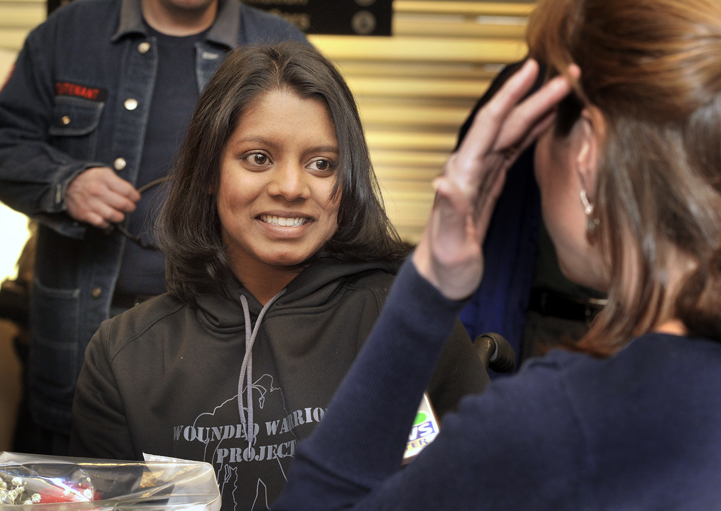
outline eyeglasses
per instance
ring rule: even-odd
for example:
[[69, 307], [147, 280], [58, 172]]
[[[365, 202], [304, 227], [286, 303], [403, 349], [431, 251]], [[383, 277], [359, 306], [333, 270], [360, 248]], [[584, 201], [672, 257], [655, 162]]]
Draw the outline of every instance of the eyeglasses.
[[[158, 251], [160, 250], [155, 244], [150, 241], [146, 241], [139, 236], [128, 231], [122, 224], [118, 223], [119, 224], [113, 224], [109, 231], [113, 228], [117, 229], [119, 233], [126, 237], [129, 240], [138, 245], [141, 249]], [[142, 195], [147, 190], [163, 183], [168, 180], [167, 176], [152, 181], [139, 188], [138, 193]]]

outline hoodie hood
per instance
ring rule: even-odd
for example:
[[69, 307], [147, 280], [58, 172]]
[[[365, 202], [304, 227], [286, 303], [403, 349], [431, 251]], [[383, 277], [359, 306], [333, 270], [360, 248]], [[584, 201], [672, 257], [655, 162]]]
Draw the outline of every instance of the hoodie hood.
[[[380, 270], [395, 276], [400, 263], [376, 262], [351, 263], [333, 258], [322, 258], [312, 263], [304, 269], [288, 284], [283, 295], [279, 297], [265, 313], [266, 318], [282, 313], [287, 313], [291, 310], [323, 307], [343, 285], [345, 279], [356, 276], [361, 273]], [[198, 301], [198, 319], [211, 330], [224, 333], [245, 332], [245, 323], [240, 298], [240, 294], [246, 297], [251, 318], [257, 318], [264, 306], [233, 276], [227, 279], [227, 288], [232, 299], [218, 294], [199, 296]]]

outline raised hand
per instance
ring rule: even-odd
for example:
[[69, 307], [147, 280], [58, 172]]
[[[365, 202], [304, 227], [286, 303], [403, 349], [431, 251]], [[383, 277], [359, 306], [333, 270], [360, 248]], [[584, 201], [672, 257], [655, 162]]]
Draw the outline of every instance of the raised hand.
[[452, 299], [463, 299], [473, 293], [479, 284], [483, 273], [482, 246], [494, 207], [503, 187], [507, 170], [521, 153], [542, 133], [553, 124], [556, 104], [571, 91], [569, 77], [577, 78], [581, 73], [577, 66], [571, 66], [568, 71], [569, 76], [559, 76], [547, 82], [540, 90], [521, 102], [532, 86], [538, 73], [538, 63], [529, 59], [520, 69], [477, 114], [469, 131], [459, 149], [451, 155], [445, 165], [443, 175], [435, 180], [436, 197], [430, 217], [413, 258], [418, 271], [446, 297]]

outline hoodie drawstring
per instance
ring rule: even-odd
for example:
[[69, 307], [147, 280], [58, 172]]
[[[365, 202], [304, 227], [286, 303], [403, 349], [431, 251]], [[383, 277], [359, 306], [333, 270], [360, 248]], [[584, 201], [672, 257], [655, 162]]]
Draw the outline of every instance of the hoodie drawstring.
[[[241, 294], [240, 299], [243, 309], [245, 320], [245, 332], [246, 336], [245, 349], [245, 353], [241, 368], [238, 384], [238, 403], [240, 419], [245, 430], [249, 446], [253, 446], [254, 441], [253, 403], [252, 398], [252, 349], [262, 320], [266, 312], [277, 299], [284, 294], [286, 290], [284, 289], [268, 301], [259, 314], [255, 325], [251, 332], [251, 323], [249, 309], [247, 300], [245, 296]], [[248, 407], [248, 415], [247, 424], [243, 409], [243, 398], [242, 391], [244, 375], [247, 381], [246, 388]]]

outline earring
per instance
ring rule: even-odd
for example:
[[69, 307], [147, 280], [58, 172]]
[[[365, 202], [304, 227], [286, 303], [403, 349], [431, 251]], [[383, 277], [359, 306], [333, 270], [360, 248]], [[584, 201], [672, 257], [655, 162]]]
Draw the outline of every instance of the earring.
[[587, 217], [587, 232], [590, 237], [595, 233], [596, 228], [599, 224], [598, 218], [592, 217], [593, 213], [594, 207], [589, 201], [585, 190], [581, 190], [580, 195], [582, 203], [584, 207], [584, 212]]

